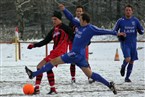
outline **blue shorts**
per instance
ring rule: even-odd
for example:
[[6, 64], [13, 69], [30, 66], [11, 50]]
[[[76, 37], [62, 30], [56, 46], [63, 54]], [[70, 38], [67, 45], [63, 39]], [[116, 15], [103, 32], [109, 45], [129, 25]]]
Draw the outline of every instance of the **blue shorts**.
[[77, 66], [81, 68], [82, 67], [89, 67], [88, 63], [85, 56], [85, 52], [82, 54], [77, 53], [72, 51], [69, 52], [61, 56], [61, 60], [62, 59], [64, 63], [75, 63]]
[[127, 43], [122, 43], [121, 46], [122, 51], [124, 56], [124, 58], [126, 58], [130, 57], [131, 58], [131, 62], [132, 61], [138, 60], [138, 56], [136, 46], [137, 45], [132, 43], [126, 44]]

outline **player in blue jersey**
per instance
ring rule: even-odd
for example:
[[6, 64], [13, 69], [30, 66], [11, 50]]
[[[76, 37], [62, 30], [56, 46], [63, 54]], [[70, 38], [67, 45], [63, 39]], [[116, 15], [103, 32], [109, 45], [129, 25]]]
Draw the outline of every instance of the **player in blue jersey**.
[[[85, 10], [83, 6], [79, 5], [77, 7], [76, 5], [75, 13], [75, 17], [74, 18], [79, 21], [79, 16], [80, 18], [81, 14], [85, 12]], [[71, 77], [71, 82], [74, 83], [76, 82], [76, 77], [75, 79], [76, 71], [76, 67], [74, 63], [71, 63], [70, 68], [70, 72], [72, 79]], [[87, 45], [85, 52], [86, 50], [86, 58], [88, 62], [89, 59], [89, 46], [91, 42]], [[74, 32], [75, 35], [75, 31], [77, 28], [73, 23], [69, 22], [69, 26]], [[71, 51], [72, 47], [72, 42], [74, 41], [69, 41], [69, 45], [68, 43], [69, 47], [69, 51]], [[88, 81], [91, 85], [91, 83], [96, 82], [90, 78], [88, 78]], [[90, 65], [89, 66], [91, 69]]]
[[26, 72], [28, 75], [30, 79], [31, 79], [40, 74], [47, 71], [52, 70], [52, 68], [56, 65], [58, 65], [66, 63], [74, 63], [79, 67], [80, 67], [85, 74], [85, 75], [94, 80], [102, 83], [108, 87], [112, 90], [114, 94], [117, 94], [117, 92], [114, 85], [114, 82], [109, 82], [100, 75], [96, 73], [91, 71], [91, 69], [90, 69], [87, 61], [85, 55], [85, 49], [88, 44], [89, 43], [91, 38], [95, 35], [123, 35], [122, 33], [117, 34], [117, 33], [118, 32], [109, 30], [101, 29], [89, 23], [90, 21], [90, 19], [88, 15], [84, 13], [82, 14], [81, 15], [79, 19], [81, 20], [79, 21], [77, 21], [73, 16], [64, 6], [65, 5], [59, 4], [59, 8], [63, 11], [65, 15], [73, 24], [77, 26], [78, 30], [76, 30], [75, 36], [73, 42], [72, 50], [69, 52], [58, 57], [53, 59], [41, 68], [41, 69], [34, 72], [33, 72], [29, 69], [26, 66], [25, 68]]
[[127, 70], [125, 80], [125, 82], [131, 82], [130, 78], [129, 78], [131, 74], [133, 66], [134, 61], [138, 59], [137, 50], [137, 31], [139, 34], [143, 34], [144, 32], [144, 30], [139, 21], [136, 17], [132, 16], [133, 12], [133, 7], [131, 5], [127, 5], [126, 7], [125, 5], [125, 11], [124, 9], [125, 16], [124, 16], [118, 20], [114, 28], [114, 30], [119, 31], [120, 29], [120, 32], [125, 32], [124, 37], [119, 37], [121, 45], [121, 48], [124, 56], [124, 60], [120, 70], [121, 76], [124, 76], [125, 74], [125, 69], [127, 65]]

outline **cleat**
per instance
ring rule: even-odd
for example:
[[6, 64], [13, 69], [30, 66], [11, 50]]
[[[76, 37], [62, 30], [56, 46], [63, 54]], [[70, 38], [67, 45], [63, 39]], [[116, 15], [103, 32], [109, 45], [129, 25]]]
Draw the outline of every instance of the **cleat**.
[[71, 82], [72, 84], [77, 82], [75, 80], [74, 78], [72, 81], [71, 79]]
[[25, 66], [25, 68], [26, 72], [29, 77], [29, 79], [33, 79], [32, 72], [30, 69], [29, 70], [27, 66]]
[[120, 72], [121, 76], [124, 76], [125, 74], [125, 67], [122, 66]]
[[125, 82], [133, 82], [129, 79], [125, 79]]
[[88, 80], [89, 84], [91, 84], [95, 82], [96, 81], [90, 78]]
[[33, 95], [34, 94], [35, 95], [40, 94], [40, 90], [35, 88], [34, 91]]
[[50, 92], [46, 94], [51, 95], [57, 94], [56, 90], [50, 90]]
[[117, 90], [116, 90], [114, 82], [110, 82], [110, 86], [109, 87], [111, 91], [115, 94], [117, 94]]

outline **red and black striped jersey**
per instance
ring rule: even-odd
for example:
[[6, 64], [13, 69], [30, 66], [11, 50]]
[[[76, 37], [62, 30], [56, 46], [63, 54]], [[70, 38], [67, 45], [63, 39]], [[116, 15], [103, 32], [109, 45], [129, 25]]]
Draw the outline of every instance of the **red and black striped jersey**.
[[37, 43], [34, 44], [35, 47], [40, 47], [47, 44], [52, 40], [53, 40], [54, 44], [53, 49], [67, 49], [66, 45], [68, 45], [68, 41], [71, 40], [72, 41], [74, 36], [73, 33], [72, 29], [68, 26], [62, 23], [61, 24], [57, 26], [52, 28], [45, 38], [41, 41]]

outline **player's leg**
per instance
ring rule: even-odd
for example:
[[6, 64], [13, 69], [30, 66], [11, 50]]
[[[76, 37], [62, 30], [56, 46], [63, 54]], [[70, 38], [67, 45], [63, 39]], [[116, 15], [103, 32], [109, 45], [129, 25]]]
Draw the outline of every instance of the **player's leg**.
[[107, 86], [109, 86], [109, 82], [106, 80], [100, 75], [91, 71], [91, 70], [88, 66], [87, 68], [85, 67], [81, 67], [82, 70], [85, 74], [87, 76], [90, 78], [94, 79], [94, 80], [102, 83]]
[[125, 71], [126, 67], [130, 61], [131, 60], [130, 49], [127, 45], [122, 45], [121, 47], [123, 55], [124, 55], [124, 58], [123, 63], [122, 63], [120, 72], [121, 76], [124, 76], [125, 75]]
[[[40, 92], [40, 88], [39, 90], [41, 82], [43, 76], [43, 72], [42, 74], [40, 74], [37, 76], [36, 77], [35, 83], [34, 94], [39, 94]], [[46, 64], [46, 62], [47, 61], [43, 60], [37, 65], [37, 70], [39, 70], [42, 66]]]
[[131, 58], [129, 57], [125, 58], [123, 61], [123, 65], [122, 63], [120, 72], [121, 76], [124, 76], [125, 74], [125, 69], [129, 62], [130, 62]]
[[129, 64], [127, 68], [127, 71], [125, 79], [125, 82], [131, 82], [130, 78], [129, 78], [132, 72], [133, 67], [135, 59], [136, 60], [138, 60], [138, 56], [136, 48], [136, 45], [131, 45], [131, 49], [130, 47], [131, 51], [131, 62], [130, 60]]
[[[85, 51], [86, 55], [86, 59], [88, 62], [89, 68], [91, 69], [89, 62], [89, 46], [87, 46], [85, 50], [87, 51]], [[88, 81], [90, 84], [96, 81], [88, 77]]]
[[[57, 94], [55, 86], [55, 79], [54, 75], [53, 70], [49, 70], [51, 71], [47, 71], [47, 76], [48, 82], [50, 86], [50, 92], [47, 93], [49, 94]], [[52, 59], [56, 58], [57, 56], [58, 58], [58, 53], [54, 52], [56, 51], [51, 51], [49, 56], [48, 56], [44, 59], [48, 62]]]
[[133, 67], [133, 65], [134, 61], [130, 61], [130, 62], [127, 68], [127, 74], [126, 72], [125, 82], [131, 82], [130, 78], [129, 78], [131, 74]]
[[[52, 54], [50, 51], [50, 55], [49, 55], [45, 58], [38, 64], [37, 69], [38, 70], [48, 62], [52, 59], [56, 57], [55, 56], [53, 52]], [[56, 92], [55, 89], [54, 85], [55, 83], [54, 74], [52, 70], [49, 71], [51, 72], [47, 72], [47, 77], [50, 84], [50, 87], [53, 87], [52, 90], [54, 90], [54, 92]], [[40, 92], [39, 88], [40, 86], [41, 81], [42, 79], [43, 73], [37, 76], [36, 77], [36, 78], [35, 86], [34, 91], [35, 89], [34, 94], [39, 94]], [[51, 88], [50, 90], [51, 92]]]
[[74, 63], [71, 63], [70, 68], [71, 79], [71, 83], [75, 83], [75, 80], [76, 68]]
[[96, 81], [99, 82], [100, 82], [108, 87], [112, 90], [114, 94], [118, 94], [117, 93], [115, 86], [113, 82], [109, 82], [104, 78], [100, 75], [94, 72], [93, 73], [89, 67], [81, 67], [82, 70], [86, 75], [87, 76], [90, 78], [91, 78]]
[[[71, 79], [71, 83], [75, 83], [76, 79], [75, 80], [76, 70], [75, 63], [71, 63], [70, 65], [70, 69]], [[72, 43], [71, 41], [68, 43], [69, 49], [70, 52], [72, 49]]]
[[46, 72], [52, 70], [52, 68], [58, 64], [59, 65], [64, 63], [61, 58], [60, 56], [58, 57], [53, 59], [49, 62], [45, 64], [42, 68], [38, 70], [33, 72], [28, 68], [27, 67], [26, 65], [25, 67], [26, 73], [27, 73], [30, 79], [32, 79], [40, 74], [43, 74], [41, 73]]
[[53, 70], [49, 70], [51, 71], [47, 71], [47, 77], [50, 87], [50, 92], [47, 94], [57, 94], [55, 86], [55, 79], [54, 75]]

